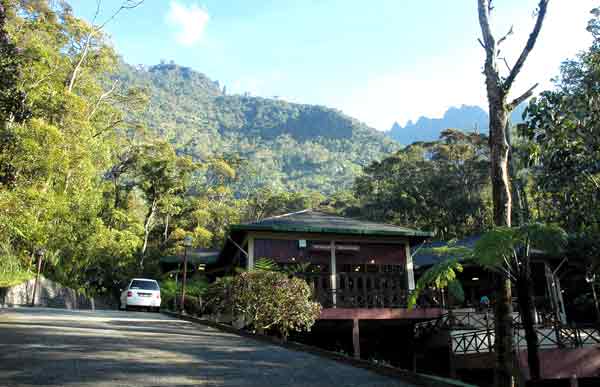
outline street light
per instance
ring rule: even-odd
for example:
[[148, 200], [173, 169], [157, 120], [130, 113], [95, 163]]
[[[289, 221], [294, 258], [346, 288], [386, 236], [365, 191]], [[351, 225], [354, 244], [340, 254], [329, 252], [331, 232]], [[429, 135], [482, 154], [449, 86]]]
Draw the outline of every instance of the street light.
[[187, 235], [183, 240], [184, 250], [184, 266], [183, 270], [182, 289], [181, 299], [180, 306], [180, 313], [185, 315], [185, 307], [184, 303], [185, 299], [186, 284], [187, 274], [187, 249], [192, 246], [192, 241], [193, 241], [191, 236]]
[[596, 317], [597, 322], [600, 322], [600, 310], [596, 293], [594, 284], [596, 276], [595, 273], [591, 272], [592, 271], [587, 271], [585, 277], [586, 282], [587, 282], [591, 285], [593, 298], [594, 300], [595, 307]]
[[45, 250], [42, 248], [38, 248], [35, 252], [35, 254], [38, 258], [37, 268], [37, 272], [33, 290], [33, 294], [31, 302], [31, 307], [35, 306], [35, 300], [38, 284], [41, 268], [43, 258], [45, 254]]

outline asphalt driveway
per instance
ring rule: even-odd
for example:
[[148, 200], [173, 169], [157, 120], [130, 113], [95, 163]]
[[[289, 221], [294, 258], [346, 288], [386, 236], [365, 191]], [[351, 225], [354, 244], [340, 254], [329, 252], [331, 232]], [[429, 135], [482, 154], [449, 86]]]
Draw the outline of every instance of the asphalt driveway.
[[412, 386], [403, 382], [311, 354], [298, 352], [157, 314], [111, 311], [75, 311], [21, 308], [17, 309], [0, 309], [0, 386], [245, 386]]

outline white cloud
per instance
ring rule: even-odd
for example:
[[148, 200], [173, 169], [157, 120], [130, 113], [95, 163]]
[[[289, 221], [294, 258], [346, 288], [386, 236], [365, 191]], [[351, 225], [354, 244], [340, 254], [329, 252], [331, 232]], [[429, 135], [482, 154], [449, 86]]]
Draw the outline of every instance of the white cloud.
[[203, 38], [207, 24], [210, 18], [208, 12], [203, 8], [196, 4], [192, 4], [188, 6], [180, 4], [176, 1], [171, 1], [169, 10], [166, 18], [167, 22], [177, 30], [175, 35], [177, 42], [185, 46], [191, 46], [201, 41]]
[[[388, 130], [394, 121], [404, 124], [407, 120], [417, 120], [420, 116], [441, 117], [449, 107], [463, 104], [478, 105], [487, 110], [487, 103], [484, 79], [481, 73], [483, 61], [483, 51], [473, 38], [473, 45], [465, 45], [450, 55], [446, 53], [418, 58], [411, 58], [414, 62], [413, 66], [407, 65], [403, 71], [380, 74], [368, 74], [361, 84], [355, 85], [346, 95], [337, 99], [333, 104], [349, 114], [380, 130]], [[558, 75], [561, 61], [576, 56], [578, 51], [586, 49], [592, 40], [585, 30], [593, 0], [582, 0], [576, 3], [569, 1], [556, 2], [551, 5], [538, 42], [512, 89], [511, 96], [516, 97], [536, 82], [540, 83], [537, 92], [553, 87], [549, 79]], [[516, 60], [534, 22], [533, 14], [527, 12], [517, 15], [511, 12], [509, 7], [496, 7], [506, 12], [498, 14], [494, 24], [498, 27], [497, 35], [507, 31], [511, 24], [515, 24], [515, 33], [503, 46], [504, 55], [511, 65]]]

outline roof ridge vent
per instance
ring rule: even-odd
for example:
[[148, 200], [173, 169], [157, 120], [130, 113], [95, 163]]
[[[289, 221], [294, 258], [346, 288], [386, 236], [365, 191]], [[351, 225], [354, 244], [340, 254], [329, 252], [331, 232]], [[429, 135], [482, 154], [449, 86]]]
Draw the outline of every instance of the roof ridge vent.
[[306, 209], [302, 210], [284, 214], [270, 217], [266, 218], [264, 218], [260, 221], [275, 219], [289, 216], [299, 214], [309, 212], [313, 210], [311, 209]]

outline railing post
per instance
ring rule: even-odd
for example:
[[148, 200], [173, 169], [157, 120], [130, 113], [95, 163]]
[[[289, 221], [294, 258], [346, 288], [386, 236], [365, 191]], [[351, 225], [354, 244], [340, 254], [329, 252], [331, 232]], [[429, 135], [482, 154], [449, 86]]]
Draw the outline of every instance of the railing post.
[[455, 326], [455, 318], [454, 313], [450, 308], [448, 311], [448, 317], [449, 327], [451, 328]]
[[554, 329], [556, 337], [556, 341], [558, 345], [559, 349], [560, 348], [564, 347], [560, 335], [560, 329], [559, 324], [561, 324], [557, 321], [555, 321], [554, 324]]
[[452, 378], [456, 378], [456, 371], [454, 363], [454, 358], [453, 337], [451, 333], [450, 331], [449, 338], [449, 369], [450, 377]]

